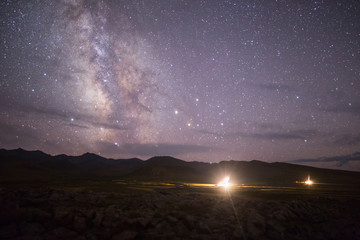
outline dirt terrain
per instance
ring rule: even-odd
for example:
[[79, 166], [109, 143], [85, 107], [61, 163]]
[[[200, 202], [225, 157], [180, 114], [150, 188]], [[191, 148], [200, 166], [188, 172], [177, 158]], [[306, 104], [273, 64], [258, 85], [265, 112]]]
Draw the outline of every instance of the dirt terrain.
[[360, 196], [344, 190], [332, 191], [328, 189], [310, 189], [303, 187], [294, 188], [248, 187], [244, 186], [228, 191], [214, 187], [195, 187], [182, 185], [143, 183], [90, 183], [71, 186], [13, 186], [3, 186], [0, 191], [0, 239], [122, 239], [248, 239], [360, 239]]

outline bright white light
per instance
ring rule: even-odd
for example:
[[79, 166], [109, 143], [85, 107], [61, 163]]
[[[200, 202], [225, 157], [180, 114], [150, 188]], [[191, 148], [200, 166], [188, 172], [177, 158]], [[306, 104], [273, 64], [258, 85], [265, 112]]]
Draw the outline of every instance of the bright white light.
[[308, 178], [305, 182], [306, 185], [312, 185], [313, 183], [313, 182], [310, 178], [310, 176], [308, 176]]
[[232, 184], [229, 182], [230, 178], [228, 175], [227, 177], [226, 177], [216, 185], [219, 187], [229, 188]]
[[175, 110], [174, 113], [176, 115], [178, 115], [179, 111], [178, 113], [178, 110]]

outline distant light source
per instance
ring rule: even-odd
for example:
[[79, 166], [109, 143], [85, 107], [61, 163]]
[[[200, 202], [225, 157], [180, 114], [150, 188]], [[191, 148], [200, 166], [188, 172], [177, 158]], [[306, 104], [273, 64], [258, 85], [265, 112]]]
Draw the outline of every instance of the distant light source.
[[225, 189], [229, 188], [232, 184], [229, 182], [230, 178], [229, 176], [226, 177], [216, 185], [219, 187], [224, 187]]
[[313, 182], [310, 178], [310, 176], [308, 176], [308, 178], [305, 182], [306, 185], [312, 185], [313, 183]]

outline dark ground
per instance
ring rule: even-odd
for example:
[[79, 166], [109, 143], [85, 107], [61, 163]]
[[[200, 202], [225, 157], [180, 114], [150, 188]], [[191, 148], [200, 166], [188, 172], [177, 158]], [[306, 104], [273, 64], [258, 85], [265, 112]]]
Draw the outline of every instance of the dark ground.
[[360, 189], [348, 186], [334, 185], [314, 185], [310, 187], [300, 185], [293, 187], [273, 187], [245, 186], [227, 191], [214, 187], [197, 187], [193, 185], [141, 182], [88, 181], [76, 184], [4, 184], [0, 185], [0, 239], [195, 239], [360, 239]]

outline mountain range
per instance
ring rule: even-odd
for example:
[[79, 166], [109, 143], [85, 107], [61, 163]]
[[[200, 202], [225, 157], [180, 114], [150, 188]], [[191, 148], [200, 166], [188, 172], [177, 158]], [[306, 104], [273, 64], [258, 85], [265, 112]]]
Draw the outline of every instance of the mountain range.
[[360, 185], [360, 172], [324, 169], [287, 163], [279, 162], [268, 163], [256, 160], [248, 161], [224, 161], [212, 164], [203, 162], [187, 162], [182, 160], [167, 156], [154, 157], [144, 161], [138, 158], [124, 159], [111, 159], [102, 157], [92, 153], [86, 153], [80, 156], [70, 156], [62, 154], [54, 156], [38, 151], [27, 151], [20, 148], [19, 149], [11, 150], [0, 149], [0, 182], [13, 182], [54, 181], [62, 180], [67, 181], [72, 181], [82, 179], [125, 180], [150, 181], [215, 183], [225, 176], [230, 176], [232, 181], [239, 184], [258, 185], [293, 185], [297, 181], [304, 181], [309, 174], [314, 181], [329, 184], [343, 184]]

